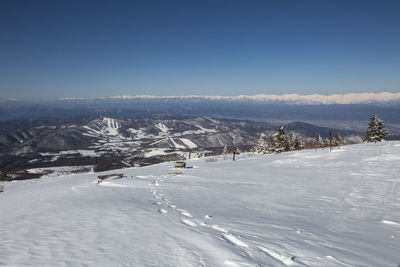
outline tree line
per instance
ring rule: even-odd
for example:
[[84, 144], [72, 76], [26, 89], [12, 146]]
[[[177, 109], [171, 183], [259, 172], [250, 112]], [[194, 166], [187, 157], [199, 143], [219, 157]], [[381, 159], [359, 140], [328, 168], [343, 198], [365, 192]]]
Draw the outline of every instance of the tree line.
[[[287, 134], [286, 133], [283, 126], [280, 126], [278, 132], [269, 134], [268, 138], [268, 142], [265, 142], [265, 134], [261, 133], [259, 138], [255, 145], [252, 147], [251, 152], [258, 153], [268, 154], [285, 152], [304, 149], [306, 148], [311, 149], [324, 148], [328, 147], [330, 148], [339, 146], [346, 143], [337, 131], [333, 136], [330, 132], [330, 137], [324, 139], [319, 135], [311, 142], [305, 144], [300, 135], [294, 135], [293, 133]], [[367, 142], [379, 142], [387, 138], [388, 132], [380, 119], [375, 115], [369, 120], [368, 127], [364, 141]]]

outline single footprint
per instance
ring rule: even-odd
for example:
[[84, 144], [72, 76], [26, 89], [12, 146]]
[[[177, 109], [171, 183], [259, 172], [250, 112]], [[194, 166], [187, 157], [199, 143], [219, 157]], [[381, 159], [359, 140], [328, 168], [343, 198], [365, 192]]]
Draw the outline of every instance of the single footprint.
[[164, 214], [168, 213], [168, 211], [164, 209], [158, 209], [158, 212], [162, 214]]
[[187, 219], [181, 219], [181, 222], [186, 225], [188, 226], [195, 227], [197, 226], [196, 223], [193, 222]]
[[224, 233], [228, 233], [228, 230], [225, 229], [217, 225], [213, 225], [212, 224], [211, 229]]
[[187, 217], [193, 218], [191, 217], [193, 217], [190, 213], [185, 210], [181, 209], [177, 209], [178, 212], [183, 215]]
[[233, 245], [240, 246], [238, 247], [248, 248], [248, 245], [242, 241], [238, 239], [238, 238], [231, 234], [222, 234], [222, 236], [225, 240]]

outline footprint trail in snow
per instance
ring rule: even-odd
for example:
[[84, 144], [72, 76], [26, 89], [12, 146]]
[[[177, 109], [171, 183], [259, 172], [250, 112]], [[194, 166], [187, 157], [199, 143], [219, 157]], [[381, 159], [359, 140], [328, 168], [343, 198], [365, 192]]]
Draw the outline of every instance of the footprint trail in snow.
[[195, 229], [197, 233], [212, 236], [218, 240], [225, 242], [231, 246], [236, 253], [241, 257], [245, 256], [244, 258], [251, 261], [247, 262], [231, 259], [225, 260], [224, 265], [229, 266], [259, 266], [254, 259], [252, 251], [261, 251], [275, 259], [280, 259], [278, 261], [287, 265], [294, 263], [291, 258], [285, 258], [276, 253], [273, 253], [266, 248], [258, 246], [257, 244], [249, 244], [242, 240], [241, 235], [236, 235], [220, 225], [210, 223], [213, 218], [212, 216], [208, 214], [204, 215], [205, 221], [194, 217], [188, 210], [180, 208], [173, 204], [169, 199], [165, 198], [161, 189], [162, 183], [170, 177], [174, 176], [176, 175], [164, 175], [159, 178], [155, 178], [150, 184], [150, 191], [156, 200], [155, 204], [158, 206], [163, 206], [166, 208], [158, 208], [157, 212], [161, 214], [170, 214], [167, 209], [174, 211], [182, 225]]

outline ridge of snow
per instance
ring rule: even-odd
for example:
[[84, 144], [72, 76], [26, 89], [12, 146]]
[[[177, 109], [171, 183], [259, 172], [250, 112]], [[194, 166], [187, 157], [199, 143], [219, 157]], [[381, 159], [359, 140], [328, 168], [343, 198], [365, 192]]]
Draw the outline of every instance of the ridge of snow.
[[386, 220], [382, 220], [382, 223], [394, 226], [400, 227], [400, 223], [392, 221]]

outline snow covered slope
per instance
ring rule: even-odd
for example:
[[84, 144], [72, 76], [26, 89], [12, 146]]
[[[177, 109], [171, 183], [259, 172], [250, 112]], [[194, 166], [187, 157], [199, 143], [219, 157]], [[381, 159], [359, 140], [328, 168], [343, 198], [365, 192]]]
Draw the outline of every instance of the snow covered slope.
[[0, 265], [39, 266], [206, 266], [399, 266], [400, 260], [400, 142], [385, 142], [376, 144], [364, 144], [347, 146], [330, 152], [326, 150], [307, 150], [276, 155], [252, 156], [248, 154], [241, 154], [236, 162], [220, 158], [186, 161], [189, 168], [182, 170], [172, 169], [172, 162], [147, 167], [126, 169], [103, 174], [122, 173], [125, 177], [114, 175], [98, 184], [96, 174], [83, 174], [36, 180], [16, 181], [5, 185], [4, 192], [0, 193]]

